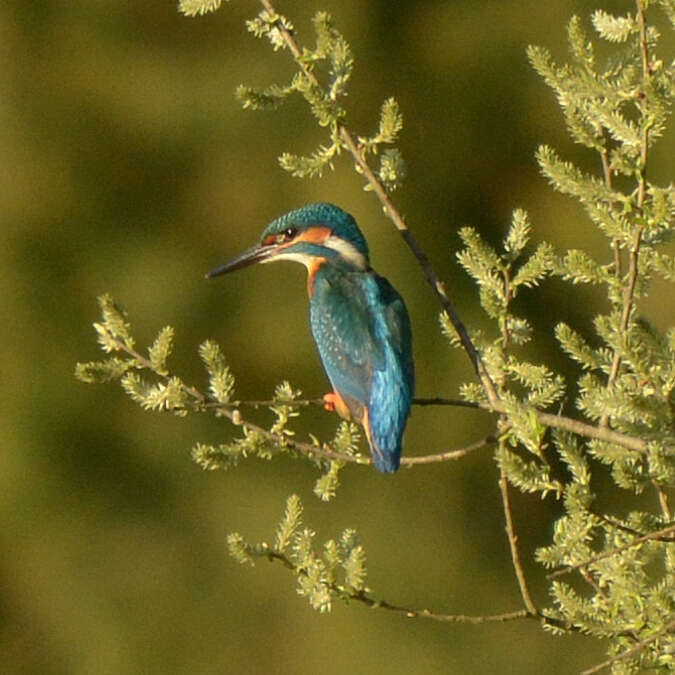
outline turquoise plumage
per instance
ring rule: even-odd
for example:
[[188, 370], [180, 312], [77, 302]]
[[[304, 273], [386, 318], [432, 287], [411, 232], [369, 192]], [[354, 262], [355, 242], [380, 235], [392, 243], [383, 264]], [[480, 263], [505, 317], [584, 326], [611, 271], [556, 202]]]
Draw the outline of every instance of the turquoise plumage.
[[387, 280], [374, 272], [370, 265], [366, 241], [353, 218], [338, 207], [327, 203], [309, 204], [290, 212], [270, 223], [264, 231], [260, 243], [228, 263], [212, 271], [208, 276], [213, 277], [254, 263], [285, 259], [300, 262], [307, 266], [311, 328], [323, 364], [334, 391], [324, 397], [327, 406], [345, 417], [351, 416], [364, 426], [376, 469], [389, 474], [399, 468], [402, 440], [414, 393], [414, 369], [410, 320], [403, 300]]

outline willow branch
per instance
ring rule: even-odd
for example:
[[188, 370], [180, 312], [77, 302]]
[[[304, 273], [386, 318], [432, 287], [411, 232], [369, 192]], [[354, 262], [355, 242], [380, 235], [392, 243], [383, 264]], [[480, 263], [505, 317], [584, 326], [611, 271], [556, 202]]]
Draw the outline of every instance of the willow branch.
[[[287, 405], [289, 406], [323, 404], [323, 399], [295, 400], [276, 400], [223, 403], [216, 401], [199, 391], [196, 387], [181, 382], [181, 388], [193, 399], [195, 411], [214, 410], [226, 417], [235, 425], [257, 434], [279, 447], [289, 448], [311, 458], [318, 456], [328, 460], [365, 465], [372, 464], [372, 460], [367, 457], [336, 452], [326, 444], [321, 446], [296, 440], [286, 435], [274, 433], [242, 417], [238, 407], [245, 402], [254, 407]], [[465, 447], [449, 451], [422, 456], [401, 458], [401, 466], [411, 466], [419, 464], [428, 464], [456, 460], [478, 450], [493, 444], [497, 440], [492, 434]], [[150, 360], [108, 331], [108, 335], [118, 348], [133, 358], [139, 368], [150, 370], [163, 381], [169, 382], [171, 374], [157, 372]]]
[[[380, 201], [386, 214], [399, 232], [422, 268], [427, 280], [443, 307], [447, 312], [465, 350], [471, 360], [488, 397], [489, 405], [480, 406], [502, 415], [505, 411], [499, 399], [496, 388], [486, 369], [482, 360], [446, 291], [444, 283], [437, 276], [424, 251], [408, 228], [404, 219], [392, 202], [388, 194], [365, 159], [361, 149], [348, 129], [341, 125], [339, 129], [339, 134], [346, 148], [351, 154], [357, 166]], [[643, 453], [647, 452], [647, 443], [643, 440], [577, 421], [572, 419], [535, 411], [538, 419], [543, 425], [566, 430], [576, 434], [615, 444]], [[316, 87], [321, 86], [315, 75], [302, 56], [302, 52], [292, 33], [288, 31], [281, 21], [277, 21], [276, 27], [283, 40], [307, 79]], [[276, 16], [277, 12], [269, 0], [259, 0], [264, 8]], [[637, 277], [637, 265], [635, 273]]]
[[493, 446], [497, 441], [497, 437], [491, 433], [483, 439], [478, 441], [463, 448], [433, 455], [422, 456], [418, 457], [405, 457], [401, 458], [401, 465], [408, 467], [421, 464], [427, 464], [460, 459], [465, 456], [483, 448]]
[[675, 532], [675, 524], [662, 529], [636, 538], [626, 544], [607, 551], [581, 563], [569, 566], [551, 573], [547, 575], [547, 578], [552, 579], [565, 575], [592, 564], [600, 560], [611, 557], [642, 543], [653, 540], [664, 541], [667, 543], [675, 543], [675, 540], [663, 540], [665, 536]]
[[[308, 407], [312, 406], [325, 407], [325, 402], [323, 398], [316, 398], [314, 399], [294, 399], [240, 400], [230, 401], [227, 405], [233, 407], [251, 407], [255, 408], [266, 407], [273, 405], [286, 405], [300, 407]], [[451, 399], [439, 397], [435, 397], [421, 398], [417, 397], [412, 399], [412, 404], [423, 407], [432, 406], [446, 406], [474, 408], [475, 409], [479, 407], [476, 403], [460, 399]], [[207, 404], [207, 407], [220, 407], [222, 403], [216, 401]]]
[[650, 644], [660, 638], [675, 630], [675, 620], [668, 624], [660, 631], [646, 639], [639, 641], [635, 646], [630, 649], [620, 653], [596, 665], [581, 672], [580, 675], [591, 675], [609, 667], [617, 661], [633, 656]]
[[[544, 615], [534, 614], [525, 609], [497, 614], [475, 616], [438, 613], [427, 609], [413, 609], [374, 598], [363, 591], [350, 591], [334, 583], [327, 583], [326, 585], [332, 593], [342, 598], [358, 602], [374, 609], [380, 609], [395, 613], [410, 618], [424, 618], [438, 622], [449, 623], [481, 624], [495, 622], [503, 622], [521, 619], [534, 619], [548, 621], [556, 625], [560, 624], [559, 620]], [[277, 561], [298, 575], [306, 576], [307, 572], [293, 563], [286, 555], [278, 551], [269, 550], [264, 555], [271, 561]]]
[[[627, 281], [624, 292], [624, 298], [620, 328], [622, 334], [627, 331], [634, 305], [635, 295], [635, 288], [639, 274], [639, 252], [644, 231], [644, 224], [638, 224], [633, 233], [633, 239], [629, 255]], [[646, 194], [646, 178], [650, 124], [648, 120], [648, 102], [646, 92], [641, 90], [638, 94], [638, 103], [642, 117], [642, 127], [638, 176], [637, 174], [638, 186], [636, 205], [639, 212], [643, 210]], [[637, 10], [637, 19], [640, 35], [640, 48], [643, 82], [647, 82], [651, 75], [651, 70], [649, 59], [645, 10], [643, 0], [636, 0]], [[622, 361], [621, 355], [617, 349], [614, 354], [608, 379], [607, 388], [612, 389], [618, 376]], [[604, 414], [600, 421], [601, 426], [608, 426], [608, 415]]]
[[505, 528], [509, 544], [514, 569], [522, 598], [528, 613], [538, 617], [539, 613], [533, 601], [529, 591], [520, 559], [517, 543], [518, 538], [515, 533], [508, 489], [508, 482], [504, 471], [500, 470], [499, 484], [502, 497], [503, 508], [505, 516]]
[[[544, 412], [531, 408], [531, 412], [535, 414], [538, 421], [544, 426], [565, 430], [580, 436], [614, 444], [643, 454], [648, 451], [648, 443], [642, 439], [615, 431], [609, 428], [596, 426], [571, 418]], [[421, 406], [444, 406], [467, 407], [504, 415], [506, 411], [500, 401], [494, 404], [476, 402], [438, 397], [413, 399], [413, 404]], [[295, 399], [287, 401], [279, 400], [239, 400], [225, 404], [215, 401], [205, 403], [206, 407], [220, 408], [224, 406], [235, 408], [242, 406], [259, 407], [268, 407], [272, 405], [288, 405], [301, 407], [314, 406], [323, 406], [325, 402], [321, 399]]]

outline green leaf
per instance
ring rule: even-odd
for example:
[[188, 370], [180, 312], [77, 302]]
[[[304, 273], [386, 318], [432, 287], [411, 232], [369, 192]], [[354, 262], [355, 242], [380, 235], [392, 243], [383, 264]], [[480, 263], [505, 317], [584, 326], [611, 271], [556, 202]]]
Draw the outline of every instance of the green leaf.
[[253, 565], [254, 561], [250, 553], [250, 547], [239, 533], [234, 532], [227, 535], [227, 542], [229, 554], [242, 565], [247, 563]]
[[339, 480], [338, 473], [342, 463], [331, 461], [327, 471], [320, 477], [316, 481], [314, 485], [313, 491], [316, 496], [323, 501], [326, 502], [330, 501], [336, 494], [337, 489], [339, 485]]
[[216, 11], [221, 5], [222, 0], [179, 0], [178, 5], [179, 11], [185, 15], [191, 17]]
[[598, 8], [592, 15], [593, 24], [596, 30], [601, 37], [606, 40], [617, 43], [626, 41], [632, 32], [637, 30], [636, 22], [633, 17], [629, 14], [623, 17], [616, 17]]
[[535, 252], [518, 270], [511, 282], [512, 287], [516, 288], [520, 286], [532, 287], [536, 285], [553, 271], [555, 258], [553, 247], [546, 242], [542, 242], [537, 248]]
[[207, 340], [200, 345], [199, 352], [201, 358], [205, 365], [209, 378], [209, 390], [212, 396], [220, 403], [226, 404], [230, 401], [234, 388], [234, 378], [218, 345], [215, 341]]
[[274, 84], [264, 88], [257, 88], [251, 87], [241, 84], [235, 89], [235, 97], [241, 103], [243, 108], [254, 110], [272, 110], [277, 109], [287, 96], [294, 90], [294, 86], [284, 87]]
[[400, 152], [397, 148], [390, 148], [383, 151], [381, 155], [378, 177], [385, 187], [391, 192], [401, 186], [406, 174], [406, 168], [405, 163]]
[[365, 581], [367, 574], [365, 565], [366, 561], [365, 551], [362, 546], [358, 545], [351, 548], [343, 563], [345, 575], [345, 585], [350, 592], [360, 592], [366, 590]]
[[527, 212], [521, 209], [516, 209], [513, 213], [511, 226], [504, 242], [504, 248], [507, 254], [507, 259], [511, 262], [516, 260], [522, 253], [529, 240], [531, 229], [531, 224]]
[[275, 51], [286, 46], [281, 28], [290, 33], [293, 33], [293, 25], [287, 18], [277, 13], [263, 9], [255, 19], [246, 22], [247, 29], [258, 38], [267, 37]]
[[302, 516], [303, 508], [300, 499], [297, 495], [293, 494], [287, 499], [285, 512], [283, 518], [278, 527], [274, 547], [276, 551], [285, 552], [291, 543], [296, 533], [302, 522]]
[[154, 342], [149, 349], [149, 359], [153, 370], [158, 373], [164, 375], [168, 374], [167, 365], [167, 360], [172, 350], [174, 333], [174, 329], [170, 326], [166, 326], [160, 332]]
[[543, 499], [550, 491], [558, 495], [562, 492], [563, 488], [558, 481], [551, 479], [548, 468], [543, 463], [533, 460], [525, 461], [514, 452], [507, 449], [503, 444], [498, 448], [496, 456], [498, 464], [510, 482], [524, 492], [531, 493], [540, 492]]
[[599, 179], [585, 174], [571, 163], [562, 161], [554, 150], [547, 146], [543, 145], [538, 148], [536, 155], [542, 171], [556, 189], [562, 193], [576, 197], [583, 203], [605, 200], [609, 202], [620, 201], [621, 195], [609, 188]]
[[149, 384], [136, 373], [128, 372], [120, 379], [123, 388], [129, 396], [147, 410], [162, 411], [162, 410], [171, 411], [181, 416], [187, 413], [186, 407], [189, 397], [180, 378], [174, 376], [167, 379], [167, 381], [154, 384]]
[[389, 143], [395, 143], [403, 126], [403, 118], [397, 102], [392, 96], [383, 102], [380, 114], [379, 129], [376, 138], [376, 142]]
[[131, 350], [134, 345], [134, 340], [131, 335], [131, 329], [130, 325], [126, 320], [126, 315], [124, 311], [116, 306], [111, 296], [105, 293], [98, 298], [99, 305], [101, 309], [103, 319], [101, 323], [94, 323], [94, 327], [98, 334], [100, 343], [104, 351], [108, 352], [119, 350], [119, 346], [115, 341], [115, 339], [121, 342]]
[[124, 360], [114, 357], [103, 361], [84, 363], [77, 363], [75, 370], [75, 377], [81, 381], [87, 383], [104, 383], [115, 379], [119, 379], [126, 371], [134, 365], [132, 360]]

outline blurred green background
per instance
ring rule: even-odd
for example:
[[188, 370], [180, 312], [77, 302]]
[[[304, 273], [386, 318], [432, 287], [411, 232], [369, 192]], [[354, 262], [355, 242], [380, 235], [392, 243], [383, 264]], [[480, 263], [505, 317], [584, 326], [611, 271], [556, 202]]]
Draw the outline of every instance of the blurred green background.
[[[302, 103], [295, 100], [275, 114], [243, 112], [232, 96], [239, 82], [261, 86], [288, 78], [293, 71], [287, 56], [248, 35], [243, 22], [259, 11], [254, 0], [238, 0], [201, 19], [179, 16], [174, 2], [10, 0], [0, 8], [0, 147], [5, 160], [0, 174], [3, 379], [0, 471], [0, 671], [4, 673], [504, 673], [575, 672], [602, 659], [603, 647], [581, 637], [555, 638], [528, 621], [485, 626], [443, 625], [338, 603], [330, 616], [317, 615], [295, 591], [293, 578], [281, 566], [240, 567], [226, 555], [225, 534], [236, 529], [252, 540], [271, 538], [288, 494], [298, 492], [320, 543], [349, 526], [357, 528], [367, 553], [372, 594], [392, 602], [450, 613], [482, 614], [514, 610], [521, 605], [506, 543], [494, 462], [488, 450], [455, 463], [424, 466], [389, 477], [361, 467], [347, 467], [337, 498], [326, 506], [311, 494], [316, 471], [291, 459], [245, 463], [230, 473], [203, 473], [188, 457], [193, 443], [231, 439], [232, 429], [215, 418], [177, 418], [144, 412], [115, 386], [87, 386], [73, 379], [74, 363], [100, 358], [91, 324], [98, 316], [96, 296], [108, 291], [128, 312], [140, 346], [168, 323], [177, 329], [176, 369], [187, 381], [205, 386], [196, 346], [208, 337], [219, 340], [238, 379], [239, 398], [266, 398], [284, 378], [313, 398], [328, 389], [310, 334], [303, 269], [296, 265], [267, 266], [208, 283], [202, 273], [253, 243], [269, 219], [315, 199], [335, 201], [356, 216], [370, 242], [373, 264], [404, 294], [413, 320], [419, 396], [453, 396], [472, 371], [463, 353], [450, 351], [438, 328], [438, 306], [413, 259], [346, 159], [321, 180], [299, 181], [282, 172], [275, 159], [282, 151], [309, 152], [323, 139]], [[527, 208], [535, 226], [535, 242], [545, 238], [561, 249], [575, 245], [606, 257], [604, 243], [574, 202], [553, 193], [538, 173], [532, 151], [544, 141], [591, 170], [600, 170], [595, 158], [567, 140], [554, 97], [525, 61], [527, 43], [547, 45], [559, 62], [565, 58], [565, 23], [574, 12], [587, 19], [597, 3], [563, 0], [545, 3], [491, 1], [417, 2], [288, 0], [277, 7], [294, 21], [299, 39], [312, 42], [311, 15], [327, 8], [354, 49], [356, 68], [347, 102], [353, 131], [372, 133], [382, 99], [394, 94], [406, 118], [401, 146], [410, 177], [395, 199], [470, 326], [483, 325], [474, 288], [455, 263], [458, 227], [473, 223], [493, 243], [502, 238], [514, 207]], [[569, 366], [550, 338], [550, 325], [563, 319], [585, 330], [600, 296], [552, 281], [520, 302], [538, 326], [530, 356], [562, 369]], [[491, 426], [486, 415], [460, 409], [417, 408], [408, 427], [405, 453], [421, 455], [456, 448], [483, 436]], [[549, 540], [557, 505], [514, 494], [515, 519], [536, 603], [549, 602], [542, 570], [532, 562], [534, 549]], [[674, 169], [672, 132], [652, 155], [651, 177], [668, 183]], [[332, 435], [337, 418], [316, 409], [303, 414], [297, 431]], [[657, 320], [671, 324], [673, 310], [661, 296]], [[604, 6], [618, 13], [633, 10], [629, 1]]]

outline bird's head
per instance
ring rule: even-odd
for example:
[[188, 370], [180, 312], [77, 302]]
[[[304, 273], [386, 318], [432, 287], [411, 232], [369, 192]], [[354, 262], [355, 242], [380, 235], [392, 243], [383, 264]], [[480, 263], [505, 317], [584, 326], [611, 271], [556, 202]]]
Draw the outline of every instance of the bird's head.
[[257, 263], [264, 263], [279, 260], [292, 260], [304, 264], [311, 273], [318, 265], [328, 261], [364, 271], [369, 268], [369, 257], [367, 244], [353, 217], [338, 207], [328, 203], [314, 203], [291, 211], [271, 222], [264, 230], [260, 242], [230, 261], [216, 268], [207, 274], [208, 279]]

